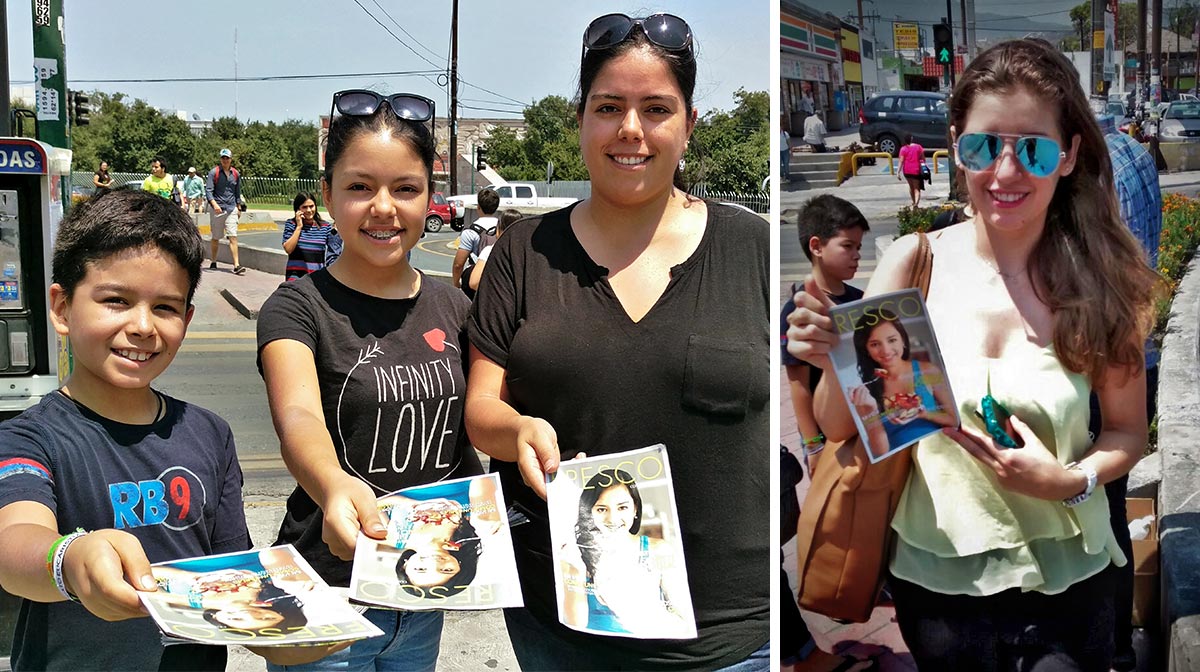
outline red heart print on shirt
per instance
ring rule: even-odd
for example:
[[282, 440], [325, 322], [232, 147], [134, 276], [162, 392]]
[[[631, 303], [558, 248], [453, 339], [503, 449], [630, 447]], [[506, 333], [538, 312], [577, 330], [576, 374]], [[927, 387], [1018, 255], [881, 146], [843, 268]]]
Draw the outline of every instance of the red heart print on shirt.
[[435, 328], [430, 330], [423, 335], [424, 339], [433, 350], [440, 353], [445, 350], [446, 342], [445, 344], [446, 334], [439, 328]]

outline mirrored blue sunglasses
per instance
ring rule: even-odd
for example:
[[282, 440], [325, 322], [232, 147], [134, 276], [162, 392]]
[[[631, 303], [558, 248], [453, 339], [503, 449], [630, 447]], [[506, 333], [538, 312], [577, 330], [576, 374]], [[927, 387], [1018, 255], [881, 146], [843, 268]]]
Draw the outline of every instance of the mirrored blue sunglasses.
[[978, 171], [987, 170], [995, 164], [1003, 150], [1007, 140], [1014, 140], [1014, 151], [1016, 159], [1027, 172], [1036, 177], [1047, 177], [1056, 170], [1066, 155], [1057, 141], [1044, 136], [980, 132], [965, 134], [959, 137], [956, 146], [958, 160], [967, 170]]

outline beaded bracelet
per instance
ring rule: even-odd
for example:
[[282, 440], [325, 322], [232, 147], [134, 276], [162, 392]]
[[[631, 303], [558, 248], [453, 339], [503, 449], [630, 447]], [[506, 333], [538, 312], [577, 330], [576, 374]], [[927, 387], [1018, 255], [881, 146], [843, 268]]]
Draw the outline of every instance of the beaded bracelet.
[[48, 568], [51, 577], [60, 593], [67, 599], [75, 602], [79, 602], [78, 598], [70, 593], [66, 586], [63, 571], [63, 563], [67, 550], [73, 542], [88, 533], [81, 528], [77, 528], [75, 532], [64, 536], [55, 541], [51, 548], [51, 556]]

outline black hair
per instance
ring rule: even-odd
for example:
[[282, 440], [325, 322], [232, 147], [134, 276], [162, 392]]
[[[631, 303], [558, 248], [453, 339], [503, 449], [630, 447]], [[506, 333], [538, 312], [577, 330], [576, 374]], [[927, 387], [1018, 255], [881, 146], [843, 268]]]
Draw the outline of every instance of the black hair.
[[579, 498], [575, 531], [576, 539], [586, 570], [586, 579], [591, 580], [594, 576], [595, 566], [601, 552], [594, 538], [598, 530], [591, 510], [605, 491], [617, 487], [626, 487], [635, 506], [635, 514], [627, 533], [635, 536], [640, 530], [642, 515], [642, 500], [635, 480], [629, 473], [619, 469], [607, 467], [600, 470], [588, 480]]
[[156, 156], [152, 159], [151, 164], [157, 162], [164, 171], [167, 169], [167, 164], [164, 159], [160, 156]]
[[800, 243], [804, 253], [811, 263], [813, 258], [808, 241], [815, 235], [824, 244], [845, 230], [859, 228], [864, 232], [870, 231], [868, 221], [855, 205], [841, 198], [828, 194], [812, 197], [804, 204], [797, 217], [797, 226]]
[[218, 614], [225, 611], [236, 611], [236, 608], [218, 609], [205, 609], [202, 615], [205, 621], [221, 629], [243, 630], [257, 634], [266, 629], [278, 629], [284, 632], [289, 628], [305, 626], [308, 620], [303, 610], [303, 602], [297, 597], [277, 586], [268, 579], [263, 579], [260, 590], [254, 601], [243, 606], [265, 608], [279, 613], [283, 618], [279, 623], [257, 628], [242, 628], [225, 624], [219, 620]]
[[509, 226], [524, 217], [525, 215], [518, 210], [511, 208], [506, 208], [500, 212], [496, 229], [496, 236], [500, 235]]
[[[306, 192], [299, 192], [293, 200], [293, 212], [298, 211], [300, 208], [306, 201], [311, 200], [315, 206], [318, 202], [317, 198], [312, 193]], [[314, 220], [319, 224], [323, 224], [324, 222], [321, 216], [319, 208], [316, 208], [314, 216]], [[298, 225], [302, 223], [297, 222]]]
[[62, 286], [68, 299], [87, 274], [88, 265], [125, 251], [156, 248], [169, 255], [188, 273], [187, 302], [190, 306], [201, 277], [201, 263], [204, 257], [202, 240], [194, 223], [178, 205], [153, 193], [131, 189], [119, 189], [102, 194], [74, 207], [57, 232], [52, 259], [51, 281]]
[[878, 409], [882, 414], [884, 410], [883, 394], [884, 380], [874, 372], [881, 367], [870, 355], [867, 349], [867, 343], [872, 333], [885, 322], [894, 326], [903, 340], [904, 346], [901, 358], [905, 361], [911, 361], [911, 348], [909, 336], [898, 315], [890, 310], [881, 308], [877, 310], [869, 310], [855, 322], [853, 339], [856, 355], [858, 373], [865, 386], [876, 401]]
[[905, 145], [912, 144], [914, 141], [913, 135], [910, 133], [906, 133], [903, 138], [903, 142]]
[[331, 186], [334, 171], [343, 154], [352, 141], [361, 134], [370, 134], [384, 132], [407, 141], [424, 165], [427, 173], [428, 190], [432, 191], [435, 154], [435, 140], [430, 126], [425, 122], [418, 122], [399, 119], [385, 100], [371, 116], [333, 115], [325, 141], [325, 165], [324, 180]]
[[[690, 48], [672, 51], [651, 42], [647, 37], [641, 25], [635, 25], [625, 40], [611, 48], [586, 50], [581, 61], [579, 79], [580, 84], [576, 100], [577, 114], [582, 118], [587, 102], [587, 97], [596, 78], [609, 61], [637, 48], [647, 48], [666, 64], [683, 96], [686, 114], [689, 120], [693, 112], [693, 104], [697, 67], [694, 52], [695, 40]], [[673, 181], [675, 186], [683, 191], [687, 191], [683, 178], [682, 170], [677, 167]]]
[[485, 215], [492, 215], [498, 209], [500, 202], [499, 194], [495, 190], [490, 187], [485, 187], [478, 193], [477, 200], [478, 207], [481, 213]]
[[450, 540], [460, 545], [458, 549], [445, 551], [459, 563], [459, 572], [440, 586], [420, 586], [413, 584], [406, 572], [406, 564], [417, 552], [411, 548], [402, 551], [395, 567], [397, 578], [402, 590], [415, 597], [449, 597], [457, 594], [466, 589], [474, 579], [477, 573], [479, 557], [483, 551], [478, 534], [471, 523], [469, 517], [464, 516]]

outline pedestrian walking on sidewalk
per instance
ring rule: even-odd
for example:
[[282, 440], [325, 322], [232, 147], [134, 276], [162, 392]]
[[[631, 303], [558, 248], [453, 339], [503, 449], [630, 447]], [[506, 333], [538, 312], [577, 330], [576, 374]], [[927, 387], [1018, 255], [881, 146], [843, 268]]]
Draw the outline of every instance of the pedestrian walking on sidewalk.
[[[471, 368], [467, 394], [468, 426], [474, 446], [491, 456], [506, 494], [532, 521], [512, 530], [526, 607], [504, 610], [508, 632], [521, 669], [769, 669], [771, 560], [769, 506], [770, 259], [769, 226], [749, 212], [690, 196], [683, 187], [679, 166], [698, 117], [693, 98], [697, 68], [690, 29], [684, 19], [664, 13], [638, 19], [611, 13], [594, 20], [584, 32], [577, 110], [581, 151], [592, 185], [591, 197], [562, 210], [517, 221], [498, 239], [475, 299], [470, 322]], [[582, 633], [560, 624], [543, 478], [577, 454], [602, 455], [658, 443], [667, 445], [698, 633], [697, 639], [647, 640]]]
[[779, 139], [780, 145], [781, 182], [785, 183], [790, 182], [790, 176], [791, 136], [787, 128], [787, 114], [781, 114]]
[[192, 213], [199, 213], [203, 212], [205, 197], [205, 180], [198, 175], [195, 167], [189, 167], [187, 176], [184, 179], [183, 195], [184, 199], [184, 209]]
[[228, 148], [220, 150], [219, 164], [210, 170], [206, 182], [206, 190], [210, 212], [210, 247], [211, 255], [209, 269], [216, 270], [219, 242], [222, 237], [228, 240], [233, 266], [233, 273], [240, 275], [244, 274], [246, 269], [240, 265], [237, 238], [239, 218], [239, 208], [243, 203], [240, 187], [240, 174], [233, 164], [232, 152]]
[[[985, 413], [998, 406], [1011, 413], [1011, 421], [987, 423], [966, 411], [961, 426], [924, 438], [912, 451], [912, 471], [890, 524], [896, 534], [888, 568], [898, 624], [919, 669], [1001, 671], [1042, 669], [1109, 670], [1113, 655], [1115, 568], [1129, 561], [1115, 539], [1103, 485], [1123, 476], [1137, 463], [1146, 445], [1144, 342], [1152, 323], [1158, 277], [1120, 217], [1108, 150], [1069, 60], [1047, 41], [1027, 39], [1003, 42], [983, 52], [967, 67], [950, 99], [949, 122], [973, 217], [930, 238], [933, 258], [927, 305], [959, 407]], [[824, 297], [805, 293], [789, 318], [789, 352], [829, 372], [828, 350], [837, 340]], [[868, 297], [903, 287], [919, 252], [917, 236], [909, 235], [889, 247], [866, 291]], [[849, 437], [856, 431], [843, 397], [826, 376], [816, 391], [814, 406], [822, 429], [831, 442]], [[1088, 435], [1088, 399], [1095, 389], [1105, 420], [1094, 442]]]
[[[375, 498], [406, 487], [479, 474], [483, 470], [463, 428], [466, 341], [464, 327], [471, 302], [460, 290], [429, 278], [409, 263], [407, 255], [420, 239], [432, 187], [434, 156], [434, 101], [412, 94], [383, 95], [363, 89], [335, 93], [326, 145], [323, 200], [343, 236], [343, 251], [337, 263], [281, 285], [264, 305], [258, 319], [259, 360], [283, 456], [299, 486], [289, 498], [277, 543], [291, 543], [331, 586], [348, 586], [354, 549], [360, 532], [381, 540], [385, 532]], [[302, 670], [379, 669], [433, 670], [437, 660], [443, 621], [442, 611], [400, 611], [371, 608], [364, 615], [387, 635], [358, 642]], [[380, 374], [431, 383], [418, 393], [381, 394], [377, 378]], [[438, 416], [433, 431], [426, 423]]]
[[910, 204], [912, 208], [919, 208], [921, 193], [924, 189], [924, 171], [927, 170], [924, 155], [925, 149], [914, 140], [912, 134], [906, 134], [904, 138], [904, 144], [899, 151], [900, 173], [897, 178], [906, 180], [909, 188]]

